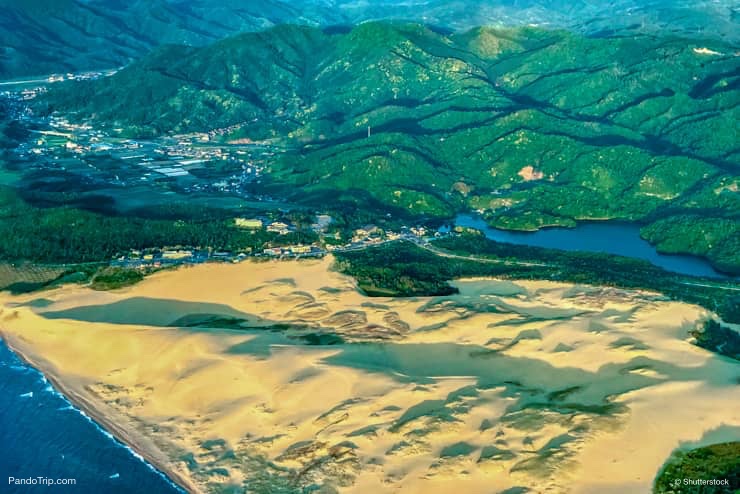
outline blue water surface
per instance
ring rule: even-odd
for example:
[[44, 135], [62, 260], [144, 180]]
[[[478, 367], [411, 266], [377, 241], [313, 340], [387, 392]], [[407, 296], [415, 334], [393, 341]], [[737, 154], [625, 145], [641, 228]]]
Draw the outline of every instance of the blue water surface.
[[519, 232], [502, 230], [489, 227], [482, 218], [467, 214], [461, 214], [456, 217], [456, 225], [474, 228], [483, 231], [487, 238], [500, 242], [573, 251], [580, 251], [606, 253], [646, 260], [669, 271], [694, 276], [721, 278], [727, 278], [727, 276], [714, 270], [709, 262], [699, 257], [687, 255], [675, 255], [661, 254], [649, 243], [640, 237], [640, 228], [638, 224], [612, 221], [579, 223], [576, 228], [547, 228], [532, 232]]
[[[51, 387], [42, 374], [26, 365], [0, 339], [0, 493], [37, 494], [91, 493], [122, 494], [183, 494], [182, 490], [75, 408]], [[56, 479], [74, 478], [77, 485], [15, 485], [8, 482], [10, 476], [18, 478], [41, 477]]]

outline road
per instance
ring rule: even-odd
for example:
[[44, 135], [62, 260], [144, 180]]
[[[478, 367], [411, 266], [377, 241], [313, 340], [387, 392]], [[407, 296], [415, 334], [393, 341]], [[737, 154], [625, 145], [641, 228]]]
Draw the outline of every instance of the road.
[[535, 267], [553, 267], [552, 264], [518, 261], [477, 257], [472, 255], [465, 256], [457, 254], [432, 246], [428, 241], [409, 235], [397, 239], [384, 241], [369, 245], [362, 245], [337, 249], [332, 252], [345, 252], [358, 251], [395, 242], [406, 241], [412, 243], [421, 248], [441, 257], [456, 259], [466, 260], [483, 263]]
[[495, 264], [512, 265], [534, 267], [551, 267], [554, 265], [543, 263], [539, 263], [519, 261], [485, 258], [469, 255], [471, 256], [466, 256], [453, 253], [439, 249], [426, 242], [418, 240], [419, 241], [412, 241], [419, 247], [442, 257], [465, 260], [468, 260], [483, 263]]
[[681, 281], [680, 284], [685, 285], [703, 287], [726, 290], [735, 291], [740, 291], [740, 287], [732, 287], [723, 285], [707, 284], [692, 282], [685, 281]]
[[17, 85], [32, 84], [47, 83], [49, 82], [47, 78], [42, 79], [34, 79], [14, 81], [6, 81], [0, 82], [0, 86], [12, 86]]
[[[336, 249], [330, 252], [324, 251], [310, 253], [311, 257], [333, 253], [354, 252], [392, 243], [406, 241], [440, 257], [470, 261], [489, 264], [532, 267], [557, 267], [557, 265], [545, 263], [486, 258], [477, 256], [456, 254], [433, 246], [430, 242], [411, 235], [406, 235], [392, 240], [387, 240], [369, 245], [367, 244], [355, 245]], [[680, 281], [676, 280], [678, 284], [740, 292], [740, 286], [728, 286], [719, 283], [715, 284], [687, 281]], [[46, 265], [44, 267], [66, 268], [71, 266], [92, 265], [104, 265], [106, 262], [87, 262], [83, 263]], [[201, 263], [209, 259], [208, 255], [206, 258], [200, 258], [196, 261], [178, 261], [172, 264], [184, 264]], [[111, 265], [119, 265], [123, 267], [131, 267], [126, 262], [114, 261]], [[136, 267], [142, 261], [136, 260]], [[305, 257], [300, 254], [294, 257]], [[219, 259], [223, 260], [234, 260], [232, 259]]]
[[[418, 238], [409, 236], [398, 239], [386, 241], [370, 246], [363, 246], [353, 247], [337, 250], [343, 252], [362, 250], [366, 248], [398, 241], [408, 241], [423, 249], [441, 257], [456, 259], [466, 260], [483, 263], [510, 265], [534, 267], [555, 267], [557, 265], [542, 263], [484, 258], [468, 255], [469, 256], [456, 254], [435, 247], [428, 242]], [[678, 281], [679, 284], [691, 286], [703, 287], [731, 291], [736, 291], [740, 292], [740, 287], [736, 287], [719, 284], [714, 284], [684, 281]]]

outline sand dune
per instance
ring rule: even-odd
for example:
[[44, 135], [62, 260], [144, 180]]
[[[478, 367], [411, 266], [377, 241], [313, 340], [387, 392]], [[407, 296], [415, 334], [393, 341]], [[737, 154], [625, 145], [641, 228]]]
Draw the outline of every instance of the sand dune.
[[706, 314], [698, 307], [667, 301], [654, 294], [541, 282], [458, 280], [459, 296], [412, 299], [369, 299], [358, 293], [352, 280], [331, 271], [329, 259], [321, 261], [207, 265], [158, 274], [129, 289], [105, 293], [67, 287], [37, 295], [4, 298], [0, 324], [9, 344], [58, 381], [66, 392], [95, 410], [104, 422], [119, 424], [121, 435], [191, 490], [217, 491], [228, 486], [247, 486], [251, 492], [294, 492], [302, 487], [319, 486], [320, 492], [491, 493], [521, 486], [536, 492], [648, 492], [655, 474], [672, 451], [684, 444], [740, 439], [740, 397], [737, 393], [738, 365], [689, 344], [686, 332]]

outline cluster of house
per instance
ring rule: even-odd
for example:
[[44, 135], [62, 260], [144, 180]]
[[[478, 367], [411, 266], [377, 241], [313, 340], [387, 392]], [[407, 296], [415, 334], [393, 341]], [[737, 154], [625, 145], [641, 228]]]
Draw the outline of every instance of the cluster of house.
[[292, 231], [290, 226], [284, 222], [276, 221], [268, 223], [260, 218], [235, 218], [235, 225], [240, 228], [254, 230], [258, 230], [264, 228], [269, 232], [273, 232], [283, 235]]
[[[241, 249], [238, 253], [223, 251], [180, 249], [149, 250], [144, 252], [134, 249], [127, 255], [119, 257], [114, 263], [121, 266], [142, 268], [191, 263], [200, 263], [208, 261], [240, 262], [249, 257], [321, 257], [330, 252], [358, 250], [375, 244], [402, 239], [415, 241], [426, 236], [430, 233], [425, 227], [402, 227], [399, 232], [384, 230], [374, 225], [367, 225], [354, 231], [350, 242], [340, 245], [333, 245], [329, 242], [325, 245], [305, 245], [301, 244], [269, 247], [255, 251], [250, 248]], [[296, 230], [295, 227], [282, 221], [272, 221], [263, 217], [258, 218], [233, 218], [236, 227], [252, 230], [263, 230], [283, 234]], [[317, 215], [311, 229], [318, 233], [325, 233], [332, 220], [330, 215]], [[434, 236], [439, 236], [440, 232], [435, 232]]]
[[319, 256], [323, 255], [327, 252], [316, 245], [290, 245], [292, 246], [265, 248], [261, 253], [268, 256], [303, 256], [310, 255]]
[[[294, 227], [282, 221], [271, 221], [261, 218], [235, 218], [235, 226], [246, 229], [257, 230], [264, 228], [269, 232], [273, 232], [282, 235], [295, 231]], [[333, 220], [329, 215], [322, 214], [316, 216], [315, 222], [311, 226], [312, 230], [317, 233], [324, 233]]]
[[[238, 193], [244, 184], [258, 179], [264, 170], [261, 157], [270, 152], [267, 147], [243, 149], [236, 147], [203, 145], [209, 136], [205, 134], [159, 138], [150, 142], [112, 137], [100, 130], [92, 128], [88, 123], [72, 123], [61, 116], [37, 117], [29, 113], [26, 118], [42, 127], [33, 140], [22, 144], [14, 151], [22, 158], [36, 156], [40, 159], [31, 162], [31, 166], [43, 168], [56, 168], [118, 185], [141, 184], [149, 181], [169, 183], [176, 179], [186, 179], [175, 182], [188, 192], [214, 191], [228, 193]], [[208, 167], [211, 172], [204, 174], [190, 172]]]
[[78, 73], [54, 74], [50, 75], [46, 78], [46, 82], [51, 83], [76, 80], [78, 81], [93, 80], [103, 77], [107, 77], [116, 73], [119, 69], [110, 69], [103, 71], [90, 71]]

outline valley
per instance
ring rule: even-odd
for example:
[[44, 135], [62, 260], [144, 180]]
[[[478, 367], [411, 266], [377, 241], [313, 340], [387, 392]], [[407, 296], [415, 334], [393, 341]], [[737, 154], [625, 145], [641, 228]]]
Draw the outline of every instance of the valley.
[[258, 494], [499, 492], [705, 494], [739, 493], [740, 407], [737, 394], [740, 353], [740, 10], [732, 0], [453, 0], [132, 0], [0, 0], [0, 387], [2, 394], [0, 476], [7, 476], [9, 494], [34, 493], [33, 480], [64, 480], [64, 492]]
[[[735, 275], [740, 267], [740, 246], [736, 123], [740, 112], [738, 56], [732, 45], [709, 40], [700, 44], [672, 37], [589, 38], [570, 33], [532, 28], [508, 29], [479, 28], [461, 33], [441, 34], [418, 24], [366, 23], [349, 31], [329, 34], [311, 27], [286, 26], [230, 38], [204, 48], [168, 47], [108, 78], [90, 82], [60, 84], [34, 101], [34, 111], [62, 115], [74, 111], [75, 118], [120, 138], [150, 139], [205, 132], [216, 144], [253, 143], [282, 150], [260, 164], [264, 172], [257, 193], [313, 209], [323, 209], [331, 201], [333, 217], [359, 210], [371, 217], [449, 219], [460, 211], [476, 211], [493, 227], [528, 231], [550, 226], [572, 227], [584, 220], [618, 220], [639, 222], [642, 236], [665, 252], [704, 256], [720, 271]], [[271, 56], [275, 63], [262, 66], [257, 60]]]

